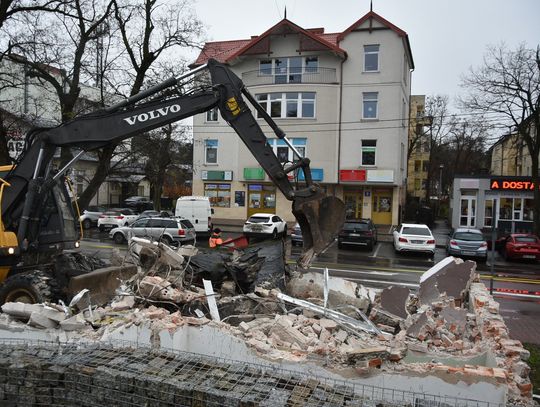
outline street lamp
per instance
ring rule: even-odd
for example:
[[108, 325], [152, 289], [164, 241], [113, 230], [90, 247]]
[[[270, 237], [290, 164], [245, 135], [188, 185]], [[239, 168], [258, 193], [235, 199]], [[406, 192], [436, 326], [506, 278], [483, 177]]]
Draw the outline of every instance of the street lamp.
[[445, 165], [441, 164], [439, 166], [440, 171], [439, 184], [439, 197], [438, 201], [439, 209], [439, 215], [440, 217], [440, 213], [442, 194], [442, 173]]

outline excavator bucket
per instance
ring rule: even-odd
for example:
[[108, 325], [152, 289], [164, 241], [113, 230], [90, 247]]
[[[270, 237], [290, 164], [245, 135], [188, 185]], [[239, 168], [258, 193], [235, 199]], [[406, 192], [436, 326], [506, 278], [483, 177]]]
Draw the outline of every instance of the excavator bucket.
[[313, 200], [313, 197], [305, 199], [300, 198], [296, 198], [293, 203], [293, 212], [301, 228], [304, 248], [303, 253], [297, 264], [304, 268], [307, 268], [314, 256], [320, 253], [332, 243], [343, 225], [345, 218], [345, 205], [340, 199], [333, 196], [319, 197]]

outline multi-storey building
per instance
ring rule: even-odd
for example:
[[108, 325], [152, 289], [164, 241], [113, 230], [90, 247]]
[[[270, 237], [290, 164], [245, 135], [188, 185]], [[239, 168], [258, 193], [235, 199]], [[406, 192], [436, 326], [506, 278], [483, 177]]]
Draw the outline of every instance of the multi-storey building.
[[[411, 73], [414, 65], [407, 33], [371, 10], [341, 33], [325, 33], [323, 28], [305, 29], [284, 18], [262, 34], [249, 39], [206, 43], [194, 66], [202, 65], [211, 57], [226, 63], [243, 81], [248, 89], [285, 132], [299, 152], [310, 158], [314, 178], [329, 193], [345, 199], [348, 217], [367, 217], [379, 224], [395, 224], [399, 222], [400, 210], [405, 198], [406, 158]], [[194, 118], [194, 168], [193, 193], [209, 196], [217, 218], [243, 219], [255, 212], [277, 213], [288, 221], [294, 220], [290, 204], [275, 187], [241, 141], [215, 111]], [[294, 157], [285, 143], [269, 136], [269, 143], [284, 165]], [[260, 118], [263, 130], [270, 130]]]
[[425, 114], [425, 95], [412, 95], [410, 99], [409, 138], [408, 148], [411, 150], [408, 159], [407, 192], [412, 197], [421, 200], [425, 198], [430, 156], [430, 143], [425, 130], [426, 126], [429, 125], [429, 118]]
[[525, 142], [519, 137], [517, 133], [508, 133], [500, 138], [490, 149], [491, 155], [491, 163], [490, 170], [491, 174], [509, 176], [532, 176], [532, 163], [531, 156]]

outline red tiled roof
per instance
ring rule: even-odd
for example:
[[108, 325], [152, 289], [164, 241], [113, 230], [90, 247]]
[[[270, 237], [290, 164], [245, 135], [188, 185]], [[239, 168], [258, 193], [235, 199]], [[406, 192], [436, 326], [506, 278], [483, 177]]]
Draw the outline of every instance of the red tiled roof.
[[240, 49], [252, 41], [252, 39], [246, 39], [242, 40], [235, 40], [227, 41], [209, 42], [205, 43], [203, 48], [197, 59], [191, 66], [196, 66], [204, 64], [208, 59], [212, 58], [217, 60], [222, 63], [226, 61], [229, 57], [235, 53]]
[[212, 42], [206, 43], [203, 49], [196, 60], [191, 66], [197, 66], [203, 64], [210, 58], [214, 58], [221, 62], [229, 62], [233, 59], [245, 53], [262, 53], [269, 45], [267, 42], [270, 35], [278, 33], [289, 32], [293, 32], [303, 35], [305, 47], [318, 47], [332, 51], [345, 57], [346, 53], [337, 44], [336, 39], [339, 34], [324, 34], [321, 29], [306, 30], [286, 19], [283, 19], [264, 33], [247, 40], [243, 40]]
[[286, 19], [282, 20], [259, 36], [253, 36], [249, 39], [211, 42], [206, 43], [196, 61], [190, 66], [194, 67], [205, 63], [208, 59], [213, 58], [223, 63], [230, 62], [235, 58], [245, 54], [261, 54], [268, 50], [270, 45], [269, 40], [270, 35], [289, 33], [293, 32], [301, 35], [301, 43], [305, 50], [315, 50], [326, 49], [334, 52], [346, 58], [346, 52], [339, 47], [339, 43], [351, 32], [357, 27], [366, 21], [371, 18], [379, 22], [395, 32], [399, 36], [405, 39], [412, 65], [414, 67], [407, 33], [374, 12], [370, 11], [341, 33], [325, 33], [323, 28], [304, 29]]

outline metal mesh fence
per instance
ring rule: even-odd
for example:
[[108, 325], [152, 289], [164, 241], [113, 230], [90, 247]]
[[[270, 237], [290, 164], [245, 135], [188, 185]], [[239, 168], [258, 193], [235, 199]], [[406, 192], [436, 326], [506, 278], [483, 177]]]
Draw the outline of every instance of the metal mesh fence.
[[240, 407], [263, 406], [271, 407], [290, 406], [323, 406], [327, 407], [350, 406], [366, 406], [463, 407], [467, 406], [486, 407], [501, 407], [499, 404], [396, 390], [319, 377], [263, 365], [252, 364], [182, 352], [136, 347], [129, 343], [99, 344], [56, 344], [44, 342], [22, 343], [18, 341], [2, 341], [0, 352], [0, 406], [79, 406], [83, 407], [104, 406], [146, 406], [150, 407], [187, 406], [236, 406]]

